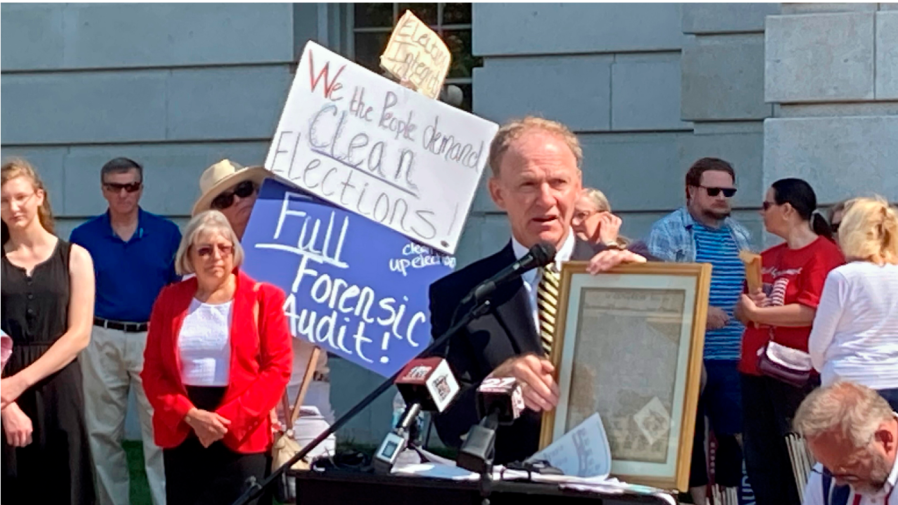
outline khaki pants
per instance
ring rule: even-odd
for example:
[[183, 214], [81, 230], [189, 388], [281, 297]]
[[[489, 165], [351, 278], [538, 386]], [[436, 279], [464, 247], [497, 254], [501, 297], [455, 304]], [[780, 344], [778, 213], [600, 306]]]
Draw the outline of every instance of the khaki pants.
[[89, 442], [96, 473], [98, 505], [129, 505], [129, 472], [122, 441], [130, 387], [134, 388], [138, 405], [138, 413], [141, 426], [146, 472], [154, 505], [165, 505], [164, 472], [162, 450], [153, 442], [152, 417], [152, 408], [146, 397], [139, 374], [142, 370], [147, 333], [130, 333], [93, 326], [90, 344], [80, 357], [83, 380], [86, 424], [89, 436]]

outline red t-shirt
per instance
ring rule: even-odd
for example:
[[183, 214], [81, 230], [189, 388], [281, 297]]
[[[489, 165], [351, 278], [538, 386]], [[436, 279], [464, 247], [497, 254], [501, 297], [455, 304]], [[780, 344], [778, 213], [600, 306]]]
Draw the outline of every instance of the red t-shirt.
[[[812, 243], [800, 249], [789, 249], [786, 243], [775, 246], [762, 253], [762, 279], [767, 297], [767, 306], [781, 306], [797, 303], [816, 309], [818, 305], [826, 277], [831, 270], [845, 263], [843, 254], [833, 241], [820, 237]], [[775, 341], [785, 346], [807, 352], [811, 326], [803, 327], [772, 327], [763, 325], [759, 327], [752, 324], [746, 326], [743, 336], [739, 371], [752, 375], [760, 375], [757, 368], [758, 350], [768, 342], [772, 329]]]

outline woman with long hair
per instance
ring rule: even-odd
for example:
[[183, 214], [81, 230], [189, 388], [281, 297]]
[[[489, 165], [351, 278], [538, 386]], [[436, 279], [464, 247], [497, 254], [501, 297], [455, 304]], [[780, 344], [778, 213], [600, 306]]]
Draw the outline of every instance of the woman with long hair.
[[91, 257], [86, 250], [53, 235], [53, 221], [47, 192], [35, 169], [24, 160], [11, 160], [0, 167], [0, 209], [2, 213], [2, 328], [13, 340], [13, 352], [4, 370], [0, 391], [2, 414], [2, 503], [90, 504], [94, 502], [93, 475], [84, 422], [82, 379], [77, 356], [89, 343], [94, 304], [94, 273]]
[[761, 212], [766, 230], [785, 241], [762, 252], [762, 273], [763, 289], [742, 296], [736, 308], [736, 315], [746, 326], [742, 342], [740, 364], [743, 410], [743, 441], [747, 472], [758, 505], [798, 505], [800, 501], [785, 436], [791, 433], [791, 420], [800, 403], [816, 384], [816, 376], [799, 386], [785, 382], [759, 367], [760, 356], [767, 347], [779, 346], [807, 354], [809, 338], [826, 277], [831, 270], [845, 262], [837, 245], [832, 241], [829, 225], [817, 209], [816, 194], [805, 180], [790, 178], [777, 181], [767, 190]]
[[841, 220], [839, 243], [849, 263], [832, 270], [827, 277], [810, 337], [809, 348], [814, 367], [821, 373], [822, 384], [826, 386], [841, 380], [849, 380], [877, 390], [890, 404], [894, 410], [898, 410], [898, 213], [882, 197], [854, 199], [848, 202]]

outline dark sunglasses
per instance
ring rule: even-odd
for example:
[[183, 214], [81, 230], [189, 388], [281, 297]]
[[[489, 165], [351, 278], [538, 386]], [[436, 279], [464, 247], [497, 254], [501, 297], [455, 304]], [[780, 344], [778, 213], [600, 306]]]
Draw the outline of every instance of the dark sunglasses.
[[840, 226], [840, 222], [835, 222], [831, 224], [831, 229], [834, 234], [839, 232], [838, 231]]
[[772, 206], [777, 205], [775, 202], [771, 202], [766, 200], [762, 202], [762, 208], [765, 212], [769, 210]]
[[705, 189], [709, 197], [717, 197], [722, 191], [725, 198], [731, 198], [736, 194], [737, 190], [736, 188], [726, 188], [714, 187], [698, 186]]
[[246, 198], [254, 194], [257, 188], [254, 182], [250, 181], [244, 181], [235, 186], [234, 190], [222, 193], [215, 197], [210, 204], [211, 209], [220, 210], [226, 209], [233, 205], [235, 195], [241, 198]]
[[105, 189], [111, 192], [118, 193], [123, 189], [129, 193], [133, 193], [141, 189], [142, 185], [142, 182], [124, 183], [126, 184], [118, 183], [108, 183], [104, 182], [103, 185]]

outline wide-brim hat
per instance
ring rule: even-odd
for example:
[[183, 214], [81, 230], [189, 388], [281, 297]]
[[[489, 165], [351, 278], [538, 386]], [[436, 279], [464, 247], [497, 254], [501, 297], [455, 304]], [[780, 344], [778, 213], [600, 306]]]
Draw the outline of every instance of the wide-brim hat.
[[246, 180], [251, 180], [260, 186], [265, 179], [273, 174], [262, 166], [244, 167], [227, 159], [225, 159], [205, 169], [199, 180], [201, 195], [192, 208], [192, 216], [210, 209], [211, 202], [224, 191]]

